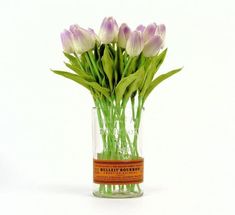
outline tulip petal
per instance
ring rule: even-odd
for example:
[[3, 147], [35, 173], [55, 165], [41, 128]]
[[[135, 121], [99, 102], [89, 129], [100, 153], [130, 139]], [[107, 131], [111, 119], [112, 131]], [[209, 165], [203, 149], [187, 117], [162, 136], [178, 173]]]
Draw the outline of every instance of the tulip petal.
[[159, 24], [161, 25], [158, 25], [156, 30], [156, 34], [162, 37], [163, 41], [165, 39], [166, 29], [165, 25], [163, 24]]
[[129, 55], [132, 56], [138, 56], [142, 51], [144, 46], [144, 42], [142, 33], [139, 31], [133, 31], [130, 35], [127, 42], [126, 46], [126, 50]]
[[118, 38], [118, 44], [121, 48], [125, 48], [126, 46], [127, 41], [131, 32], [130, 28], [126, 25], [128, 24], [123, 23], [120, 27], [119, 29]]
[[158, 35], [156, 35], [151, 38], [151, 39], [146, 42], [143, 50], [143, 53], [145, 57], [151, 57], [156, 55], [160, 49], [162, 45], [163, 41], [161, 37]]
[[71, 25], [70, 27], [70, 31], [72, 32], [74, 39], [74, 43], [75, 51], [80, 54], [81, 54], [94, 48], [95, 44], [95, 38], [93, 33], [91, 33], [91, 31], [84, 29], [77, 25]]
[[142, 32], [143, 33], [145, 29], [145, 26], [141, 24], [137, 26], [136, 30]]
[[70, 31], [66, 30], [63, 30], [65, 31], [61, 33], [61, 40], [63, 47], [64, 51], [67, 53], [72, 53], [74, 52], [73, 37], [72, 33]]
[[156, 31], [157, 27], [156, 23], [151, 23], [153, 24], [149, 24], [145, 29], [143, 33], [144, 41], [148, 41], [153, 35], [154, 37], [154, 35]]
[[99, 35], [100, 41], [105, 44], [107, 44], [117, 40], [118, 30], [118, 26], [116, 20], [112, 17], [105, 17], [101, 25]]

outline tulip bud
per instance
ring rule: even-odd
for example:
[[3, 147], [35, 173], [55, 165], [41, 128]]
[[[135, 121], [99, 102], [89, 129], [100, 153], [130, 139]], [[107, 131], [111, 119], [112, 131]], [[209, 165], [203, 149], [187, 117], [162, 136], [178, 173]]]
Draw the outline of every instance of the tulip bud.
[[132, 31], [127, 41], [126, 48], [127, 53], [131, 56], [138, 56], [142, 51], [144, 46], [144, 42], [142, 33], [139, 31]]
[[148, 41], [153, 35], [154, 37], [154, 35], [156, 31], [157, 27], [156, 23], [151, 23], [153, 24], [148, 25], [145, 29], [143, 33], [144, 41]]
[[95, 44], [95, 39], [94, 37], [89, 31], [82, 28], [77, 25], [73, 25], [71, 26], [70, 27], [70, 31], [72, 32], [74, 39], [74, 44], [75, 52], [81, 54], [94, 48]]
[[131, 32], [130, 28], [124, 23], [120, 26], [118, 36], [118, 45], [122, 48], [126, 48], [126, 44], [128, 39]]
[[95, 41], [96, 39], [96, 42], [100, 43], [99, 37], [97, 35], [93, 29], [89, 28], [88, 27], [88, 31], [91, 33], [91, 37], [92, 36]]
[[166, 29], [165, 25], [163, 24], [159, 25], [158, 25], [156, 30], [156, 34], [162, 37], [163, 41], [165, 39]]
[[137, 26], [136, 30], [142, 32], [143, 33], [145, 29], [145, 25], [144, 27], [141, 23], [141, 25]]
[[148, 40], [145, 44], [143, 51], [143, 55], [146, 57], [151, 57], [156, 55], [162, 46], [163, 42], [163, 39], [158, 35], [154, 35], [153, 37]]
[[102, 43], [107, 44], [117, 40], [118, 30], [118, 26], [115, 19], [112, 17], [105, 17], [102, 23], [100, 28], [99, 37]]
[[63, 31], [65, 32], [62, 32], [60, 36], [61, 36], [61, 39], [64, 51], [68, 53], [72, 53], [74, 52], [73, 37], [72, 33], [70, 31], [66, 30]]

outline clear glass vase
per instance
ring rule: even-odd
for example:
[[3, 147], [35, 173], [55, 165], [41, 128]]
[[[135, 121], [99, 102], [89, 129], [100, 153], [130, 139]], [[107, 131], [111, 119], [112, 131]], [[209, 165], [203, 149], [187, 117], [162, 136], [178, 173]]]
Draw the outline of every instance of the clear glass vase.
[[132, 104], [129, 104], [124, 107], [114, 107], [110, 105], [98, 105], [92, 109], [92, 121], [93, 143], [93, 182], [94, 186], [93, 190], [93, 194], [98, 197], [115, 198], [128, 198], [143, 196], [143, 179], [144, 161], [142, 151], [142, 143], [141, 139], [142, 125], [142, 113], [144, 109], [141, 105], [136, 107]]

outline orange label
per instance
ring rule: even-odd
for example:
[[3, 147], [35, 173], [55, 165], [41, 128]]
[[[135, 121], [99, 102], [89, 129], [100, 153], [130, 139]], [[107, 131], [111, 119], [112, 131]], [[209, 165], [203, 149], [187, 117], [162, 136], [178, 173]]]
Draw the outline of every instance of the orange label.
[[135, 184], [143, 182], [143, 179], [144, 161], [141, 157], [141, 159], [133, 160], [100, 160], [94, 159], [93, 162], [93, 179], [94, 183], [103, 184], [113, 184], [117, 185], [120, 184]]

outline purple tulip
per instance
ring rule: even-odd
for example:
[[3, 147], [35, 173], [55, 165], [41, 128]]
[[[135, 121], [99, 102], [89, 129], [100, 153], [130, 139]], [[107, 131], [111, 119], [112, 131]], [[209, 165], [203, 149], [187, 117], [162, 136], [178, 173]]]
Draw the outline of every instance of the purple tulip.
[[67, 30], [65, 30], [61, 33], [60, 37], [61, 35], [61, 40], [63, 47], [64, 51], [68, 53], [73, 53], [74, 51], [73, 36], [71, 32]]
[[122, 48], [126, 48], [126, 44], [128, 39], [131, 32], [130, 28], [126, 25], [128, 24], [123, 23], [120, 27], [119, 29], [118, 36], [118, 45]]
[[86, 30], [82, 28], [77, 25], [71, 25], [70, 27], [70, 31], [72, 32], [74, 39], [74, 47], [76, 52], [80, 54], [81, 54], [94, 48], [95, 44], [95, 38], [93, 34], [87, 30]]
[[163, 41], [165, 39], [166, 29], [165, 25], [163, 24], [159, 25], [158, 25], [156, 30], [156, 34], [162, 37]]
[[92, 36], [94, 40], [97, 40], [95, 41], [99, 43], [100, 42], [99, 38], [93, 29], [89, 28], [88, 27], [88, 31], [91, 33], [91, 37]]
[[99, 35], [100, 41], [105, 44], [107, 44], [117, 40], [118, 30], [118, 26], [116, 20], [112, 17], [105, 17], [101, 25]]
[[157, 27], [156, 23], [151, 23], [153, 24], [149, 24], [145, 29], [143, 33], [144, 41], [148, 41], [150, 38], [154, 36], [156, 31]]
[[147, 41], [144, 46], [143, 53], [144, 56], [147, 57], [151, 57], [156, 55], [159, 51], [162, 46], [163, 42], [163, 40], [160, 35], [155, 35]]
[[142, 32], [143, 33], [145, 29], [145, 26], [141, 24], [137, 26], [136, 30]]
[[142, 51], [144, 46], [144, 42], [142, 33], [140, 31], [136, 31], [136, 30], [132, 32], [131, 33], [127, 41], [126, 48], [127, 53], [131, 56], [133, 57], [134, 56], [138, 56]]

